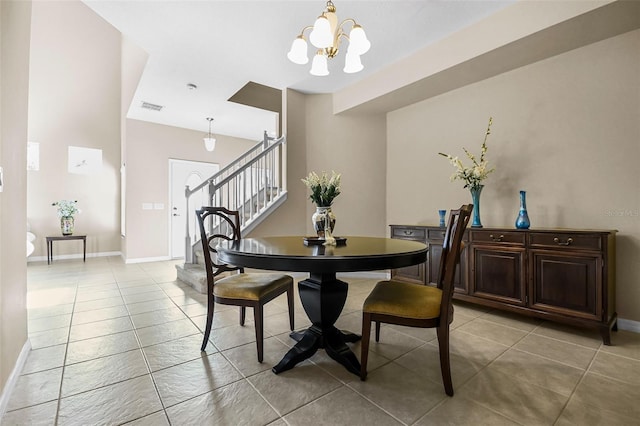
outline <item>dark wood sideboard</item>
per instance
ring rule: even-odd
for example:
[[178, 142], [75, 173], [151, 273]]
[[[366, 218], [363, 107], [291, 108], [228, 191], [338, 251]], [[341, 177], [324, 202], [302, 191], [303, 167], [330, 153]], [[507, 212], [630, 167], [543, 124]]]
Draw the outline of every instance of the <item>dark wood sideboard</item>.
[[[551, 321], [598, 329], [605, 345], [610, 345], [611, 329], [617, 330], [615, 304], [615, 230], [538, 229], [522, 230], [502, 228], [467, 228], [464, 239], [465, 247], [461, 255], [460, 264], [456, 273], [454, 299], [527, 315]], [[392, 238], [415, 240], [427, 243], [429, 247], [426, 263], [390, 271], [393, 279], [420, 284], [429, 284], [436, 282], [445, 229], [438, 226], [390, 225]]]

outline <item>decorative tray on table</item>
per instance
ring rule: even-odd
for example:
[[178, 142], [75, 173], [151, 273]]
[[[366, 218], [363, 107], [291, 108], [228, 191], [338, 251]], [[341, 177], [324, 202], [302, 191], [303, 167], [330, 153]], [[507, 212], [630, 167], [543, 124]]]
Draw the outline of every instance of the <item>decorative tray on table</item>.
[[[323, 245], [325, 242], [325, 240], [318, 237], [305, 237], [304, 240], [304, 244], [307, 246], [319, 245]], [[334, 237], [336, 241], [336, 245], [338, 246], [345, 245], [347, 240], [347, 238], [343, 237]]]

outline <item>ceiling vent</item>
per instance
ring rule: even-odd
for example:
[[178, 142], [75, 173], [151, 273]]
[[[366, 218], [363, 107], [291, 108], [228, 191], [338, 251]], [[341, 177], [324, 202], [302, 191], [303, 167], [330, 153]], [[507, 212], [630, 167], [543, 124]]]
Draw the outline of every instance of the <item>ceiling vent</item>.
[[143, 109], [147, 109], [155, 111], [161, 111], [163, 107], [163, 106], [150, 103], [146, 102], [142, 102], [141, 108], [142, 107]]

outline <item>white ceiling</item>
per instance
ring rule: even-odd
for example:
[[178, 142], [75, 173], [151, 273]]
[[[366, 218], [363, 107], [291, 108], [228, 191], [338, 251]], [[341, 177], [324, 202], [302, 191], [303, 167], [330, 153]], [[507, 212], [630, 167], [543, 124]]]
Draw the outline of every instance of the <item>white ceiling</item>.
[[[295, 65], [285, 58], [292, 41], [306, 25], [312, 25], [315, 19], [325, 9], [326, 1], [318, 0], [280, 1], [156, 0], [83, 0], [89, 7], [150, 55], [128, 113], [130, 118], [207, 132], [208, 124], [205, 117], [214, 117], [213, 133], [258, 140], [264, 131], [273, 132], [276, 122], [274, 113], [226, 101], [249, 81], [280, 89], [291, 88], [306, 93], [333, 93], [422, 48], [503, 8], [516, 0], [441, 0], [405, 1], [401, 0], [369, 1], [334, 0], [339, 21], [353, 17], [365, 30], [373, 47], [361, 58], [365, 69], [357, 74], [343, 74], [344, 49], [329, 64], [330, 76], [314, 77], [308, 73], [310, 65]], [[160, 113], [140, 108], [143, 101], [165, 106]], [[187, 89], [188, 82], [197, 85], [196, 91]]]

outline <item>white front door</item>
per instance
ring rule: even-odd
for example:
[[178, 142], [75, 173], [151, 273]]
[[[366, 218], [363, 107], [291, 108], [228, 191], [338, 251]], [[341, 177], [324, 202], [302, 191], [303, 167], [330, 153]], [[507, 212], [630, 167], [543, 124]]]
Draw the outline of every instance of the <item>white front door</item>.
[[219, 164], [169, 159], [170, 179], [170, 199], [171, 203], [170, 214], [171, 258], [184, 258], [186, 250], [186, 242], [187, 216], [189, 220], [188, 228], [192, 243], [200, 238], [195, 211], [207, 203], [206, 188], [192, 195], [189, 200], [189, 207], [186, 206], [185, 187], [193, 188], [216, 173], [219, 169]]

